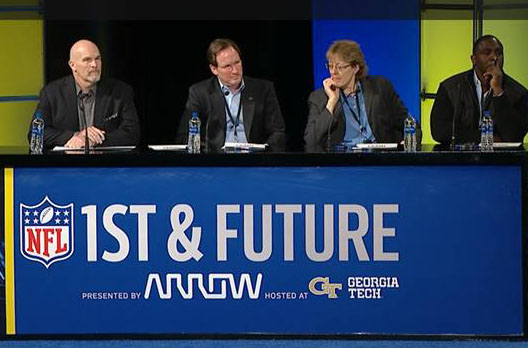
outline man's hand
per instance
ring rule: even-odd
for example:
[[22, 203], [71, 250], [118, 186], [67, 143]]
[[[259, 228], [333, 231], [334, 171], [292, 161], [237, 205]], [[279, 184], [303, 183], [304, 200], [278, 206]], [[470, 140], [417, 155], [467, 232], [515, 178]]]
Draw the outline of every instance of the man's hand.
[[497, 61], [492, 67], [491, 65], [483, 75], [484, 79], [489, 83], [489, 85], [493, 91], [493, 95], [498, 95], [502, 94], [503, 90], [502, 86], [503, 74], [501, 68], [497, 65]]
[[72, 136], [64, 146], [68, 148], [75, 148], [73, 149], [83, 148], [85, 143], [84, 137], [79, 136], [78, 132]]
[[323, 82], [324, 90], [326, 94], [328, 97], [328, 101], [326, 107], [330, 113], [333, 113], [335, 107], [338, 101], [340, 96], [339, 93], [339, 89], [335, 83], [331, 78], [326, 78]]
[[88, 132], [88, 136], [90, 144], [91, 145], [100, 145], [105, 139], [105, 131], [99, 129], [93, 126], [92, 126], [80, 132], [82, 137], [84, 138], [86, 130]]
[[87, 130], [89, 142], [89, 146], [92, 147], [101, 144], [105, 139], [105, 132], [93, 126], [91, 126], [84, 130], [75, 133], [68, 141], [65, 145], [65, 147], [74, 148], [84, 148], [85, 142], [85, 135]]

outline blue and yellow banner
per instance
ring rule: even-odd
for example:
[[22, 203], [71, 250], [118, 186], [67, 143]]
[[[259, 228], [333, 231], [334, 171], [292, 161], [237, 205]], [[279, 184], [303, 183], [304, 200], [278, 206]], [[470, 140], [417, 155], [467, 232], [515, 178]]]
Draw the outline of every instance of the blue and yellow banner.
[[363, 167], [318, 167], [114, 168], [14, 168], [5, 171], [6, 206], [7, 334], [254, 334], [434, 334], [517, 335], [523, 334], [521, 226], [521, 167], [513, 166], [371, 166]]

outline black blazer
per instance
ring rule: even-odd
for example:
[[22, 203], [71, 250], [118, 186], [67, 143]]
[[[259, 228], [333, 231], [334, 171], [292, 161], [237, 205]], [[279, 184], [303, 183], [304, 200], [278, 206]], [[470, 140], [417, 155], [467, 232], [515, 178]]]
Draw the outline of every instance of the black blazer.
[[[135, 145], [139, 142], [140, 132], [139, 122], [133, 99], [134, 95], [131, 87], [121, 81], [109, 79], [100, 81], [97, 85], [94, 115], [94, 126], [106, 132], [104, 141], [100, 146]], [[70, 75], [50, 83], [41, 90], [39, 103], [36, 110], [41, 112], [45, 123], [44, 134], [44, 146], [48, 148], [63, 145], [72, 137], [74, 133], [80, 130], [75, 82], [73, 76]], [[31, 138], [31, 125], [27, 138]]]
[[[248, 142], [255, 143], [268, 143], [271, 151], [285, 151], [285, 126], [276, 94], [272, 83], [268, 81], [244, 76], [245, 87], [241, 97], [244, 128]], [[190, 86], [184, 113], [180, 121], [176, 142], [182, 144], [187, 143], [188, 133], [188, 123], [193, 111], [197, 111], [202, 124], [201, 129], [201, 139], [204, 144], [208, 143], [209, 149], [216, 152], [225, 144], [226, 125], [226, 116], [224, 100], [217, 77], [213, 77]]]
[[[450, 143], [454, 134], [455, 143], [480, 143], [480, 132], [479, 128], [480, 112], [474, 81], [473, 69], [453, 76], [440, 83], [431, 114], [431, 129], [434, 140], [444, 144]], [[522, 142], [528, 130], [528, 90], [504, 73], [503, 78], [503, 94], [499, 97], [491, 97], [485, 104], [484, 109], [490, 110], [494, 124], [494, 137], [497, 141], [516, 142]]]
[[[368, 121], [377, 142], [400, 143], [403, 139], [404, 120], [407, 115], [407, 110], [388, 79], [378, 76], [368, 76], [360, 80], [364, 96]], [[328, 98], [323, 88], [311, 93], [308, 99], [309, 112], [307, 124], [304, 135], [305, 143], [305, 150], [309, 152], [316, 151], [324, 151], [328, 146], [328, 133], [330, 130], [330, 146], [332, 147], [343, 141], [345, 134], [345, 116], [341, 99], [337, 104], [332, 115], [326, 108]], [[420, 125], [417, 123], [417, 134], [418, 142], [422, 141]]]

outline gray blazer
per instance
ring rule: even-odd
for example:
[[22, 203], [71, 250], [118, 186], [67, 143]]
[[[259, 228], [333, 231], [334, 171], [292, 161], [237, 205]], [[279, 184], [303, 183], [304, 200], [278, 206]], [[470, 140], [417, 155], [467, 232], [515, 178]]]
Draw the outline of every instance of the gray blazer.
[[[407, 110], [388, 79], [378, 76], [368, 76], [360, 80], [363, 90], [368, 121], [377, 142], [400, 143], [403, 139], [404, 120], [407, 115]], [[332, 115], [326, 108], [328, 98], [323, 88], [311, 93], [308, 99], [309, 112], [307, 124], [304, 135], [305, 143], [305, 150], [309, 152], [324, 151], [328, 146], [328, 134], [330, 134], [330, 146], [334, 146], [343, 141], [345, 133], [345, 117], [342, 102], [338, 102]], [[421, 141], [421, 130], [418, 123], [417, 128], [418, 143]]]

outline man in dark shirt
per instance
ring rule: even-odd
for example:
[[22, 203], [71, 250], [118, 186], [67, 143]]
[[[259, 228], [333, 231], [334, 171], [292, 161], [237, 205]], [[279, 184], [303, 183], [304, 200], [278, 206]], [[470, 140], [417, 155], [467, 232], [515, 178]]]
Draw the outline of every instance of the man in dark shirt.
[[[98, 47], [92, 42], [85, 40], [80, 40], [73, 45], [70, 51], [69, 65], [72, 71], [71, 75], [52, 82], [43, 88], [40, 94], [40, 100], [36, 110], [42, 114], [45, 123], [44, 134], [44, 146], [48, 148], [56, 146], [64, 146], [70, 148], [84, 148], [87, 134], [90, 147], [100, 146], [136, 145], [139, 141], [140, 132], [133, 91], [131, 87], [121, 81], [109, 79], [101, 81], [102, 60]], [[28, 138], [32, 135], [30, 130]]]
[[494, 123], [494, 141], [505, 142], [522, 142], [528, 130], [528, 90], [512, 78], [504, 73], [503, 69], [504, 59], [503, 45], [495, 36], [485, 35], [474, 43], [471, 59], [473, 66], [471, 70], [452, 76], [440, 84], [431, 114], [431, 125], [432, 135], [435, 140], [443, 144], [455, 144], [478, 143], [480, 139], [479, 123], [485, 110], [489, 110]]
[[188, 123], [194, 110], [202, 121], [201, 132], [202, 142], [206, 144], [209, 150], [217, 151], [226, 143], [267, 143], [272, 151], [283, 151], [285, 147], [285, 127], [279, 104], [273, 84], [269, 81], [249, 77], [243, 74], [241, 52], [236, 43], [229, 39], [215, 39], [209, 46], [207, 53], [210, 70], [214, 76], [191, 86], [183, 115], [180, 121], [176, 142], [186, 144], [188, 135]]

